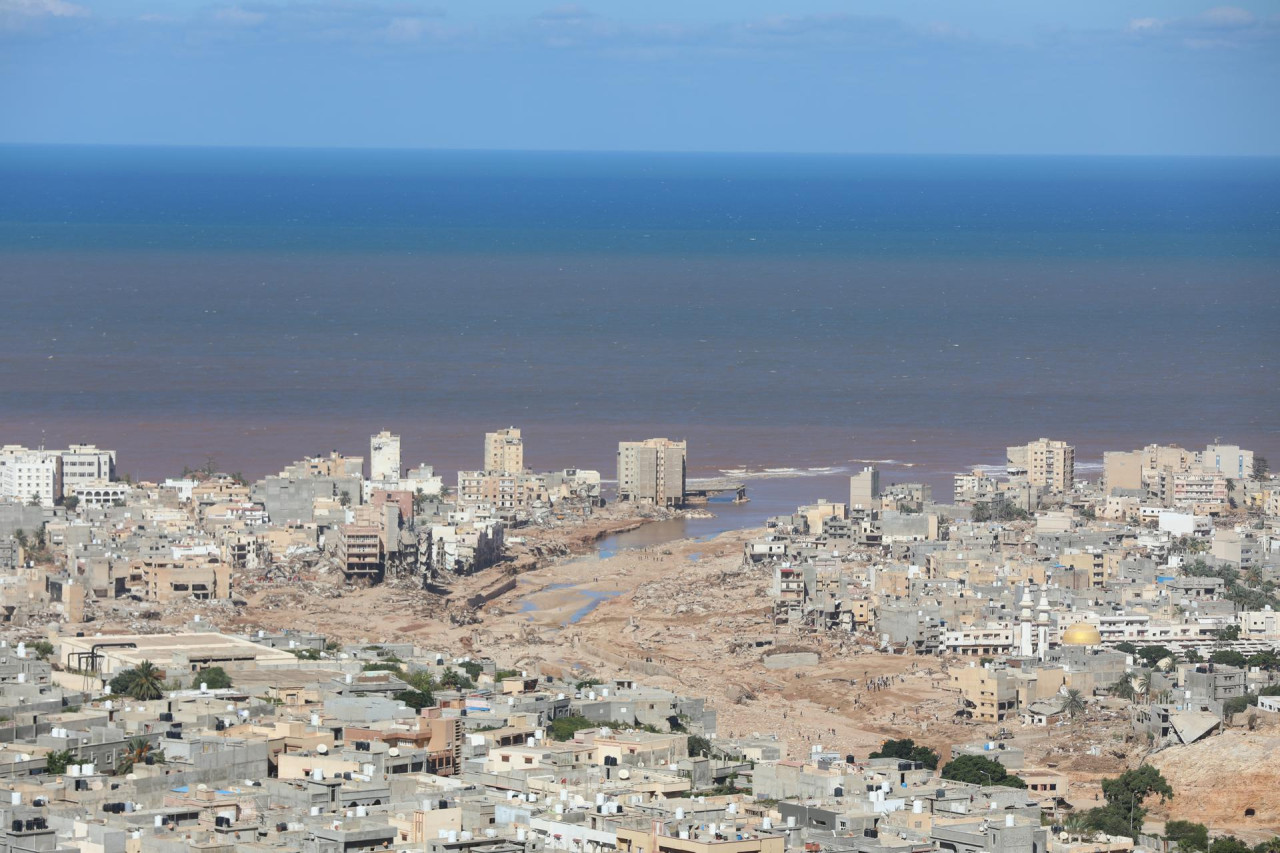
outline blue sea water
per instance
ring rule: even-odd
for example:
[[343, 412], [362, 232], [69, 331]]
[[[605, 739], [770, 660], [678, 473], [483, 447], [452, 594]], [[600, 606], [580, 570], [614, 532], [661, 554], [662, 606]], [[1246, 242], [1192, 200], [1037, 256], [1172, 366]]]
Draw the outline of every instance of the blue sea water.
[[1280, 453], [1280, 160], [1184, 158], [952, 158], [31, 147], [0, 146], [0, 278], [6, 333], [0, 340], [0, 442], [91, 440], [120, 448], [122, 470], [153, 477], [213, 455], [222, 467], [259, 474], [321, 449], [365, 453], [368, 434], [385, 426], [403, 434], [406, 463], [426, 460], [445, 470], [479, 464], [480, 431], [510, 424], [525, 428], [528, 462], [541, 470], [577, 464], [611, 473], [617, 440], [663, 434], [690, 439], [693, 472], [776, 468], [833, 480], [865, 459], [890, 460], [894, 479], [944, 479], [956, 467], [1001, 460], [1004, 445], [1045, 435], [1074, 441], [1084, 461], [1155, 440], [1197, 445], [1217, 437]]

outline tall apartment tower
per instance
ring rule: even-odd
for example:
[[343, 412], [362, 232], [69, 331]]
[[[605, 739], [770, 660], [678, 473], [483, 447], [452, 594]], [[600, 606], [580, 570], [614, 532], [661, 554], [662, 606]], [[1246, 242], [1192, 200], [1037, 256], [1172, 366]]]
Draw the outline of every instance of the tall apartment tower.
[[484, 463], [483, 470], [498, 472], [520, 472], [524, 470], [523, 444], [520, 428], [509, 427], [495, 432], [486, 433], [485, 438]]
[[1064, 492], [1072, 490], [1074, 483], [1075, 449], [1065, 442], [1041, 438], [1022, 446], [1011, 446], [1007, 448], [1007, 464], [1009, 469], [1025, 471], [1029, 484], [1055, 491]]
[[370, 479], [375, 481], [398, 480], [401, 475], [401, 459], [400, 436], [391, 434], [388, 430], [384, 430], [370, 438]]
[[637, 442], [620, 442], [618, 452], [618, 500], [664, 506], [678, 506], [684, 503], [686, 479], [686, 442], [659, 438]]
[[873, 467], [866, 467], [860, 473], [850, 477], [850, 507], [861, 507], [867, 509], [874, 509], [878, 508], [880, 489], [879, 471]]

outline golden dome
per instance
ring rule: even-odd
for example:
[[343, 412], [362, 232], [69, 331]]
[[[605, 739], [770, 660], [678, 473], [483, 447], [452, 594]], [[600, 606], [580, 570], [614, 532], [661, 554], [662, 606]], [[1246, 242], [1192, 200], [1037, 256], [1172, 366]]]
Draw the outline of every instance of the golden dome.
[[1081, 622], [1071, 625], [1062, 634], [1061, 641], [1063, 645], [1084, 646], [1101, 645], [1102, 639], [1098, 629], [1090, 624]]

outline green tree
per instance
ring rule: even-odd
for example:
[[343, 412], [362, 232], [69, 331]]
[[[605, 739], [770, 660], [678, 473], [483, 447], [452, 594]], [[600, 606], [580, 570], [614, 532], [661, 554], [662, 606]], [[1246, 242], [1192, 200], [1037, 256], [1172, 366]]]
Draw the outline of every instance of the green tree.
[[414, 690], [433, 698], [430, 704], [434, 704], [433, 694], [436, 687], [435, 681], [429, 671], [422, 670], [401, 674], [401, 678]]
[[449, 667], [442, 675], [440, 679], [440, 686], [460, 690], [472, 689], [475, 685], [468, 676]]
[[1280, 668], [1280, 654], [1273, 650], [1268, 649], [1254, 654], [1249, 657], [1246, 662], [1249, 667], [1257, 667], [1261, 669], [1271, 671]]
[[30, 498], [28, 502], [28, 506], [41, 506], [41, 499], [38, 493], [33, 493]]
[[1265, 457], [1255, 454], [1252, 469], [1252, 478], [1256, 480], [1262, 480], [1266, 479], [1269, 473], [1269, 465], [1268, 461]]
[[1252, 849], [1246, 844], [1234, 836], [1228, 835], [1214, 839], [1209, 848], [1209, 853], [1252, 853]]
[[65, 773], [68, 766], [74, 758], [73, 750], [67, 749], [51, 752], [46, 755], [46, 765], [45, 772], [51, 775], [60, 775]]
[[1198, 650], [1192, 648], [1185, 651], [1184, 654], [1185, 659], [1190, 663], [1198, 663], [1205, 660]]
[[76, 495], [70, 495], [63, 498], [62, 503], [65, 509], [69, 512], [74, 512], [77, 508], [80, 501], [79, 497]]
[[343, 490], [340, 495], [339, 500], [340, 506], [347, 507], [351, 504], [351, 497], [349, 491]]
[[149, 661], [144, 661], [133, 670], [127, 687], [123, 692], [132, 698], [143, 701], [162, 698], [164, 694], [165, 673]]
[[199, 671], [195, 680], [198, 683], [204, 683], [210, 689], [227, 689], [233, 686], [232, 680], [223, 668], [218, 666], [212, 666]]
[[1165, 832], [1165, 838], [1169, 841], [1177, 844], [1184, 853], [1202, 853], [1208, 849], [1208, 828], [1202, 824], [1178, 820], [1171, 820], [1166, 823]]
[[894, 758], [922, 763], [930, 769], [936, 769], [940, 760], [938, 753], [929, 747], [922, 745], [918, 745], [911, 739], [904, 739], [898, 740], [890, 739], [883, 742], [879, 750], [870, 754], [868, 758]]
[[1173, 797], [1172, 788], [1156, 768], [1145, 764], [1138, 768], [1127, 771], [1116, 778], [1102, 780], [1102, 789], [1107, 805], [1089, 811], [1087, 817], [1089, 825], [1096, 830], [1112, 835], [1118, 835], [1136, 838], [1140, 831], [1147, 812], [1143, 805], [1150, 796], [1157, 795], [1164, 801]]
[[1135, 697], [1136, 693], [1132, 679], [1127, 675], [1121, 678], [1107, 689], [1110, 694], [1119, 698], [1131, 700]]
[[582, 730], [596, 727], [597, 724], [581, 716], [565, 716], [551, 722], [547, 729], [548, 736], [555, 741], [567, 741], [572, 739], [575, 732]]
[[1067, 692], [1063, 707], [1064, 711], [1073, 719], [1083, 713], [1086, 709], [1086, 703], [1079, 689], [1071, 688]]
[[459, 665], [462, 670], [466, 672], [471, 679], [477, 679], [484, 670], [484, 665], [476, 661], [462, 661]]
[[1114, 648], [1118, 651], [1132, 655], [1136, 655], [1138, 651], [1137, 647], [1134, 643], [1127, 641], [1123, 641], [1115, 644]]
[[994, 785], [1015, 788], [1026, 788], [1025, 783], [1018, 777], [1009, 773], [1002, 764], [979, 755], [962, 755], [942, 767], [941, 775], [944, 779], [980, 785]]
[[13, 537], [17, 542], [20, 548], [25, 550], [28, 546], [28, 538], [26, 532], [22, 529], [18, 529], [14, 532]]
[[1243, 653], [1234, 650], [1226, 649], [1220, 649], [1214, 651], [1208, 659], [1212, 663], [1240, 667], [1246, 666], [1247, 659]]
[[407, 690], [395, 693], [392, 697], [396, 700], [402, 702], [415, 710], [420, 710], [434, 705], [433, 697], [428, 693], [424, 693], [417, 690]]
[[1153, 667], [1161, 661], [1171, 657], [1176, 659], [1176, 654], [1166, 647], [1161, 645], [1148, 645], [1138, 649], [1137, 656], [1149, 667]]
[[135, 736], [127, 741], [125, 752], [117, 763], [115, 769], [117, 775], [130, 773], [134, 766], [144, 764], [148, 755], [156, 755], [157, 753], [149, 740], [145, 737]]
[[688, 754], [692, 757], [697, 757], [710, 756], [712, 749], [711, 741], [707, 738], [699, 735], [688, 735], [687, 748]]
[[49, 641], [41, 639], [32, 644], [32, 649], [35, 653], [38, 659], [43, 661], [48, 659], [54, 652], [54, 646]]

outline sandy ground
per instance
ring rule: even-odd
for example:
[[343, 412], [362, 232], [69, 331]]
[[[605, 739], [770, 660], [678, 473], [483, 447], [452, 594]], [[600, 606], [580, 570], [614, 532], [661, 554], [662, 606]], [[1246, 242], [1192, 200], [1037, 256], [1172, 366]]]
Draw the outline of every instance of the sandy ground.
[[[592, 543], [612, 530], [633, 528], [638, 522], [614, 517], [569, 531], [527, 532], [529, 541], [517, 563], [516, 588], [473, 613], [462, 602], [502, 577], [499, 569], [455, 580], [446, 595], [430, 594], [406, 580], [369, 588], [342, 587], [340, 576], [327, 575], [292, 584], [273, 584], [250, 592], [248, 608], [207, 607], [205, 619], [228, 630], [301, 628], [318, 631], [344, 642], [412, 641], [421, 647], [493, 657], [501, 666], [580, 678], [632, 677], [643, 683], [706, 698], [717, 713], [719, 737], [778, 734], [791, 758], [805, 757], [817, 746], [862, 758], [888, 737], [908, 737], [937, 749], [946, 761], [952, 744], [993, 739], [998, 727], [955, 718], [959, 698], [948, 687], [944, 660], [879, 654], [852, 637], [798, 637], [777, 631], [772, 624], [768, 571], [742, 566], [742, 544], [759, 531], [735, 531], [708, 541], [685, 540], [599, 559]], [[1006, 724], [1015, 744], [1027, 750], [1027, 766], [1057, 767], [1071, 777], [1070, 800], [1085, 808], [1095, 805], [1099, 781], [1140, 763], [1146, 752], [1128, 733], [1127, 711], [1098, 709], [1082, 720], [1050, 728]], [[806, 649], [820, 654], [819, 665], [788, 670], [767, 669], [762, 657], [778, 649]], [[1194, 785], [1230, 784], [1234, 767], [1208, 768], [1200, 762]], [[1240, 832], [1255, 828], [1228, 819], [1224, 810], [1222, 829]], [[868, 681], [885, 679], [883, 689], [867, 690]], [[189, 614], [170, 614], [169, 621], [189, 620]], [[1180, 773], [1177, 762], [1169, 762], [1169, 772]]]

